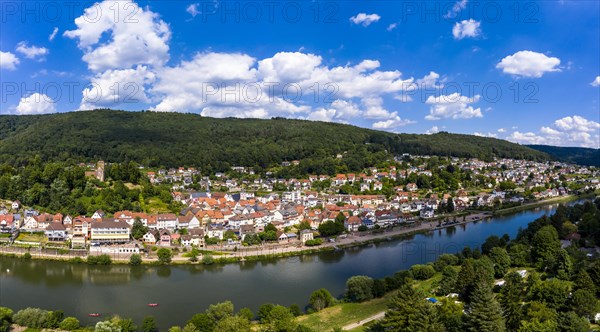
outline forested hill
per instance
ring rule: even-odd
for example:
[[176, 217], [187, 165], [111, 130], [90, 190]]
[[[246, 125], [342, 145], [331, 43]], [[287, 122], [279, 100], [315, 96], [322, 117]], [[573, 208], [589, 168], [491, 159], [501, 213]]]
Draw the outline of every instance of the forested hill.
[[[222, 170], [232, 165], [261, 167], [265, 168], [284, 161], [301, 160], [307, 163], [307, 171], [317, 171], [332, 164], [345, 166], [350, 170], [358, 170], [389, 158], [390, 154], [406, 153], [481, 158], [503, 157], [542, 160], [550, 159], [548, 155], [524, 146], [497, 139], [455, 134], [441, 133], [433, 135], [395, 134], [340, 124], [275, 118], [270, 120], [228, 118], [224, 119], [208, 118], [192, 114], [98, 110], [45, 115], [16, 116], [10, 115], [0, 116], [0, 162], [23, 164], [30, 158], [38, 156], [44, 161], [70, 161], [74, 162], [104, 160], [110, 162], [119, 162], [130, 160], [150, 166], [193, 166], [206, 167], [212, 170]], [[342, 161], [335, 160], [336, 154], [343, 154]]]
[[544, 145], [528, 145], [530, 148], [547, 153], [554, 159], [566, 162], [600, 167], [600, 149], [572, 147], [560, 147]]

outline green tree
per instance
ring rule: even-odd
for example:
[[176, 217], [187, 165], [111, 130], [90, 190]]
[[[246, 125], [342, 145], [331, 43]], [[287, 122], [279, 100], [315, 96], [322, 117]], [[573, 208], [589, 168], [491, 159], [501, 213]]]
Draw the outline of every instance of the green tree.
[[505, 248], [499, 247], [495, 247], [490, 250], [489, 256], [494, 265], [495, 278], [502, 278], [506, 273], [511, 266], [511, 262], [510, 257], [508, 253]]
[[147, 316], [143, 319], [142, 323], [141, 330], [143, 332], [158, 332], [157, 324], [155, 318], [152, 316]]
[[193, 316], [188, 322], [188, 324], [191, 324], [195, 326], [197, 330], [202, 331], [211, 331], [213, 330], [215, 325], [215, 321], [206, 313], [198, 313]]
[[238, 316], [246, 318], [249, 322], [250, 321], [254, 318], [254, 315], [251, 309], [245, 307], [241, 309], [240, 309], [238, 313], [237, 314]]
[[461, 332], [464, 330], [463, 325], [463, 308], [461, 304], [457, 303], [451, 299], [441, 299], [441, 304], [437, 306], [439, 318], [440, 322], [444, 325], [446, 332]]
[[536, 232], [532, 240], [532, 255], [539, 268], [550, 265], [554, 262], [555, 256], [560, 248], [560, 243], [556, 229], [553, 226], [549, 225], [543, 227]]
[[338, 235], [344, 232], [344, 226], [343, 222], [335, 221], [328, 220], [328, 221], [321, 223], [318, 228], [320, 234], [325, 237], [329, 237]]
[[148, 231], [148, 227], [144, 226], [139, 217], [136, 217], [131, 230], [131, 236], [136, 240], [140, 240]]
[[195, 326], [195, 325], [189, 323], [187, 324], [186, 324], [182, 330], [182, 332], [201, 332]]
[[410, 271], [412, 274], [414, 279], [419, 280], [426, 280], [432, 277], [435, 273], [433, 266], [429, 265], [416, 264], [412, 266], [411, 265]]
[[573, 310], [580, 316], [590, 319], [593, 319], [593, 316], [600, 311], [600, 307], [597, 299], [594, 293], [588, 290], [584, 289], [579, 289], [572, 293], [571, 301]]
[[382, 279], [375, 279], [373, 285], [372, 293], [375, 298], [379, 298], [385, 295], [387, 288], [386, 282]]
[[555, 274], [559, 279], [566, 280], [570, 280], [573, 272], [573, 264], [571, 258], [567, 252], [567, 251], [563, 249], [559, 249], [556, 255], [555, 265], [553, 269]]
[[457, 256], [452, 254], [441, 254], [433, 264], [434, 268], [437, 272], [442, 272], [445, 268], [447, 266], [451, 266], [456, 265], [460, 262]]
[[48, 317], [48, 311], [42, 309], [36, 308], [26, 308], [21, 310], [20, 310], [13, 315], [13, 322], [19, 325], [24, 326], [35, 328], [40, 328], [44, 327]]
[[451, 266], [446, 266], [442, 272], [442, 278], [439, 284], [437, 292], [438, 295], [447, 295], [453, 292], [456, 287], [458, 276], [458, 272]]
[[526, 317], [521, 323], [521, 326], [518, 331], [534, 332], [557, 331], [558, 329], [558, 317], [557, 312], [553, 309], [551, 309], [539, 302], [531, 302], [527, 304]]
[[[550, 308], [555, 309], [561, 308], [565, 304], [570, 292], [570, 283], [568, 282], [557, 279], [550, 279], [552, 280], [536, 281], [532, 281], [532, 284], [529, 288], [529, 296], [531, 300], [540, 302], [546, 305]], [[528, 278], [531, 279], [532, 275]]]
[[524, 284], [521, 277], [518, 273], [514, 272], [506, 275], [505, 279], [505, 283], [501, 290], [499, 301], [503, 310], [507, 329], [509, 331], [516, 331], [519, 329], [523, 315], [522, 304], [524, 289]]
[[502, 310], [493, 293], [489, 284], [485, 282], [479, 282], [474, 289], [469, 306], [470, 310], [466, 320], [466, 325], [467, 331], [476, 332], [498, 332], [505, 331], [505, 323], [502, 314]]
[[456, 281], [456, 291], [461, 299], [466, 302], [469, 302], [472, 293], [475, 285], [477, 276], [476, 276], [474, 268], [472, 259], [467, 259], [462, 262], [461, 268]]
[[270, 303], [266, 303], [261, 305], [258, 310], [257, 315], [261, 323], [265, 323], [266, 322], [271, 311], [275, 306], [275, 305]]
[[8, 332], [10, 328], [12, 322], [13, 312], [10, 308], [2, 307], [0, 307], [0, 332]]
[[134, 323], [132, 319], [123, 319], [119, 317], [113, 317], [112, 321], [118, 326], [121, 328], [121, 332], [135, 332], [137, 331], [137, 327]]
[[110, 321], [102, 321], [95, 324], [94, 332], [121, 332], [121, 330], [119, 326], [114, 323]]
[[581, 269], [578, 273], [577, 271], [577, 276], [574, 281], [574, 290], [581, 289], [589, 290], [590, 291], [595, 294], [597, 291], [595, 283], [585, 269]]
[[290, 312], [296, 317], [301, 316], [303, 313], [299, 306], [297, 304], [293, 304], [289, 306], [289, 308]]
[[396, 295], [390, 299], [389, 308], [385, 315], [381, 325], [386, 331], [405, 331], [409, 332], [426, 331], [443, 331], [443, 325], [441, 324], [439, 315], [433, 306], [425, 301], [425, 295], [421, 290], [414, 288], [411, 285], [407, 284], [401, 287]]
[[218, 322], [225, 318], [233, 316], [234, 310], [234, 304], [230, 301], [225, 301], [215, 304], [211, 304], [207, 310], [208, 315], [213, 321]]
[[231, 332], [246, 331], [250, 331], [250, 321], [244, 317], [236, 316], [230, 316], [224, 318], [217, 323], [214, 329], [214, 332]]
[[157, 250], [158, 261], [162, 264], [167, 264], [171, 263], [172, 259], [172, 252], [170, 249], [166, 248], [161, 248]]
[[266, 319], [265, 332], [294, 332], [297, 327], [297, 324], [294, 316], [288, 308], [279, 305], [275, 305], [270, 311]]
[[372, 289], [374, 284], [373, 279], [367, 276], [353, 276], [348, 279], [346, 283], [346, 297], [354, 302], [360, 302], [372, 299], [373, 295]]
[[53, 329], [58, 328], [60, 323], [61, 323], [64, 318], [64, 315], [63, 311], [59, 310], [57, 311], [52, 311], [48, 312], [46, 321], [44, 325], [46, 328], [50, 328]]
[[77, 329], [80, 327], [80, 323], [78, 319], [74, 317], [67, 317], [60, 323], [59, 327], [61, 330], [72, 331]]
[[316, 311], [320, 311], [325, 308], [332, 306], [335, 302], [335, 300], [328, 290], [324, 288], [315, 291], [311, 294], [310, 298], [309, 303], [312, 309]]
[[561, 314], [558, 319], [558, 327], [559, 331], [564, 332], [588, 332], [590, 327], [588, 321], [584, 318], [578, 316], [574, 311], [569, 311], [569, 312]]
[[521, 267], [525, 266], [528, 264], [529, 258], [529, 247], [523, 244], [515, 244], [510, 247], [509, 254], [512, 264], [512, 266]]
[[142, 259], [141, 255], [137, 254], [133, 254], [130, 256], [129, 263], [130, 265], [135, 266], [141, 265], [142, 261]]

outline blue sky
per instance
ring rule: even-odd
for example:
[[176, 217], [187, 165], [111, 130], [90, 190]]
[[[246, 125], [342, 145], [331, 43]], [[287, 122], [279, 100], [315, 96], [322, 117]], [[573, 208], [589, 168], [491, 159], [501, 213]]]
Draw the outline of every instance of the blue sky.
[[600, 2], [596, 1], [344, 1], [156, 1], [104, 1], [100, 2], [0, 1], [0, 48], [1, 114], [38, 114], [102, 108], [196, 113], [218, 117], [282, 117], [341, 122], [393, 132], [430, 133], [445, 131], [490, 136], [527, 144], [600, 147]]

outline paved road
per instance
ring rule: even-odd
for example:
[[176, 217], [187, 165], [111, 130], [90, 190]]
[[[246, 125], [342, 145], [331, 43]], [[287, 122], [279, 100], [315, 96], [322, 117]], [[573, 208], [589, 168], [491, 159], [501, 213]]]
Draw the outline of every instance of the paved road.
[[379, 320], [385, 317], [385, 311], [382, 311], [372, 316], [355, 323], [350, 324], [343, 327], [341, 329], [345, 331], [354, 329], [367, 323], [375, 320]]

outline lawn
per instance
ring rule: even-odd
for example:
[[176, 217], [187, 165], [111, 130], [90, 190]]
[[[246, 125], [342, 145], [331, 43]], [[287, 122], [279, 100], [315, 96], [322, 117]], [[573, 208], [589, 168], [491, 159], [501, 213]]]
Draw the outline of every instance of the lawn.
[[428, 296], [432, 296], [434, 295], [432, 291], [433, 288], [437, 287], [437, 285], [442, 279], [442, 274], [438, 272], [432, 278], [425, 280], [421, 281], [417, 281], [413, 286], [425, 292]]
[[34, 242], [43, 243], [47, 242], [47, 239], [44, 233], [29, 233], [23, 232], [21, 233], [20, 233], [16, 240], [18, 241], [29, 242]]
[[[341, 327], [367, 318], [387, 309], [389, 294], [382, 298], [374, 299], [370, 301], [362, 303], [342, 303], [333, 307], [325, 309], [317, 313], [301, 316], [297, 319], [299, 323], [318, 331], [330, 331], [336, 327]], [[358, 329], [354, 329], [353, 331], [362, 331], [362, 327]]]
[[169, 212], [168, 205], [158, 198], [151, 198], [146, 200], [147, 202], [145, 208], [149, 213], [160, 213]]

